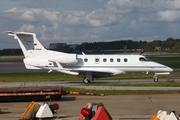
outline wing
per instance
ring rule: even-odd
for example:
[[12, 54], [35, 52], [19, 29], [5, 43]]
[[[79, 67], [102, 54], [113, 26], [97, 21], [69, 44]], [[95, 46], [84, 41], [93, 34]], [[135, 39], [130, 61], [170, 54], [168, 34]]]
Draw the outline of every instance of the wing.
[[91, 73], [93, 77], [105, 77], [114, 75], [125, 74], [125, 72], [121, 70], [115, 69], [87, 69], [89, 70], [85, 69], [83, 70], [73, 70], [71, 71], [78, 72], [79, 72], [79, 75], [84, 75], [86, 73]]

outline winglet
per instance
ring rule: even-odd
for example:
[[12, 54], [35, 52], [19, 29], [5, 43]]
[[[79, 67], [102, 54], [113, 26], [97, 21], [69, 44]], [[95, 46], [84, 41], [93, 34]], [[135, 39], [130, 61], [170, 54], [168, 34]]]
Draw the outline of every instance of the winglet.
[[7, 31], [6, 34], [13, 36], [14, 36], [15, 33], [11, 31]]

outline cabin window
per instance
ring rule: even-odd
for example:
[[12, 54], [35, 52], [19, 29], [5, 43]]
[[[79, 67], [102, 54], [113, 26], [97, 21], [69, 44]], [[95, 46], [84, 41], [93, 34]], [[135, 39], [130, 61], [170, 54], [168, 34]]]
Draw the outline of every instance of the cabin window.
[[117, 58], [117, 62], [120, 62], [120, 58]]
[[95, 63], [99, 63], [100, 62], [100, 58], [98, 57], [95, 58]]
[[112, 57], [110, 60], [110, 62], [113, 62], [114, 61]]
[[124, 58], [124, 62], [127, 62], [129, 60], [126, 58]]
[[97, 58], [94, 60], [97, 62], [99, 62], [99, 59]]
[[52, 65], [52, 63], [49, 63], [49, 65]]
[[140, 57], [139, 60], [140, 61], [147, 61], [144, 57]]
[[105, 58], [104, 57], [103, 62], [106, 62], [108, 60]]
[[88, 62], [88, 59], [86, 58], [85, 57], [84, 62]]

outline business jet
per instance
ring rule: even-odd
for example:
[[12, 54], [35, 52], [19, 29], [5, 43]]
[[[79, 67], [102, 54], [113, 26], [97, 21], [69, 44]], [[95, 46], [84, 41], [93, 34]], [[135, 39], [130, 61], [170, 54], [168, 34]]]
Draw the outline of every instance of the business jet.
[[14, 32], [9, 31], [7, 34], [14, 37], [14, 39], [17, 39], [25, 57], [23, 60], [24, 64], [27, 69], [46, 69], [50, 71], [48, 72], [55, 71], [61, 72], [63, 73], [73, 75], [78, 75], [84, 77], [83, 82], [85, 83], [89, 83], [93, 81], [93, 78], [106, 77], [115, 75], [124, 74], [127, 72], [155, 72], [154, 81], [154, 82], [158, 82], [158, 78], [157, 75], [161, 75], [168, 74], [174, 70], [171, 68], [161, 64], [151, 61], [148, 60], [145, 56], [141, 55], [87, 55], [83, 53], [79, 55], [77, 54], [72, 54], [61, 52], [54, 51], [45, 49], [42, 45], [38, 40], [35, 33], [21, 32]]

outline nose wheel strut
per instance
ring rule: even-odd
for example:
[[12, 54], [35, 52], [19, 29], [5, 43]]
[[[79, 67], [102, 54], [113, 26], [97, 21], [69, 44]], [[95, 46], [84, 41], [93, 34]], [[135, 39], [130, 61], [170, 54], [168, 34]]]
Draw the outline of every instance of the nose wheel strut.
[[158, 82], [158, 78], [156, 74], [153, 78], [154, 80], [154, 82]]

